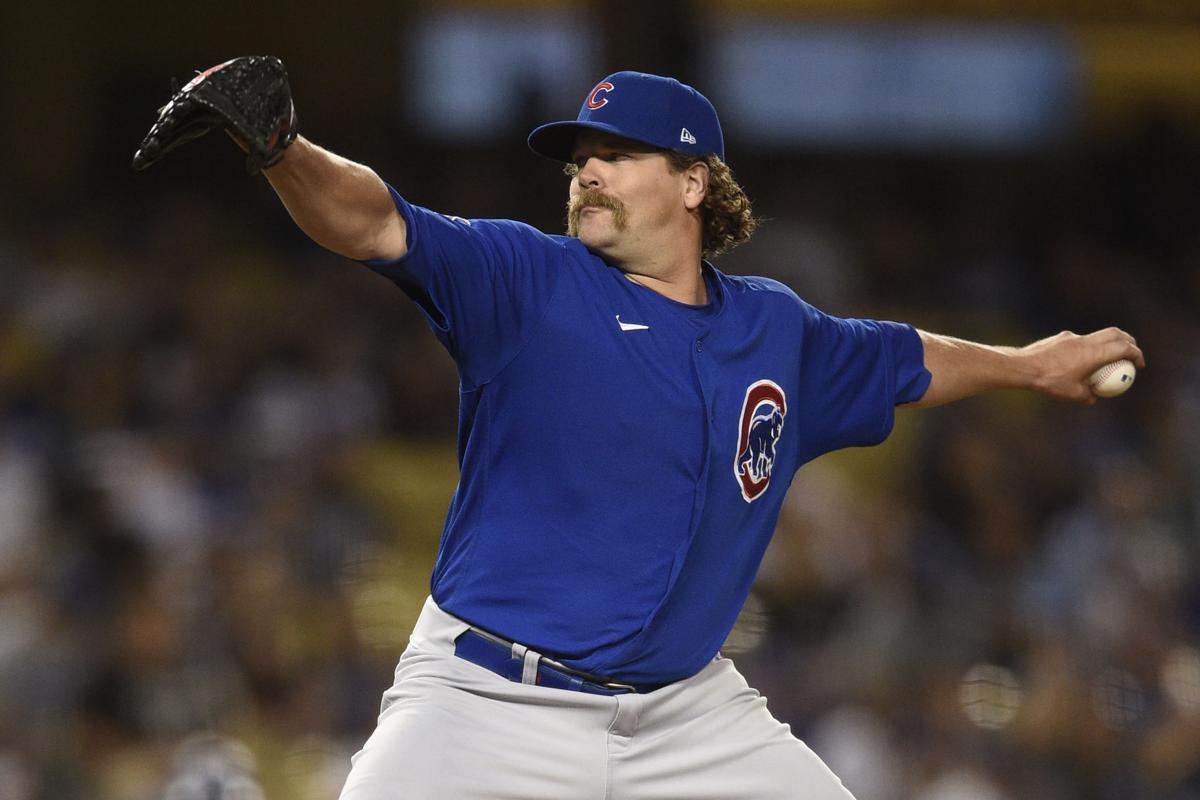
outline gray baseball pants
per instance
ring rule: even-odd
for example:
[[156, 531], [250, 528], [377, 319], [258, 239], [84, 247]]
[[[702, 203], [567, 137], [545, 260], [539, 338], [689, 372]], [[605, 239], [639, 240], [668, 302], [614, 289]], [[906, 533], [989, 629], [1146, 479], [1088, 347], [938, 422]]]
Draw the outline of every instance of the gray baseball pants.
[[395, 684], [385, 692], [376, 729], [356, 756], [339, 800], [773, 800], [854, 800], [823, 762], [767, 711], [765, 699], [748, 686], [729, 660], [718, 657], [697, 675], [649, 693], [603, 696], [513, 682], [454, 655], [454, 640], [470, 626], [440, 609], [429, 599], [397, 667]]

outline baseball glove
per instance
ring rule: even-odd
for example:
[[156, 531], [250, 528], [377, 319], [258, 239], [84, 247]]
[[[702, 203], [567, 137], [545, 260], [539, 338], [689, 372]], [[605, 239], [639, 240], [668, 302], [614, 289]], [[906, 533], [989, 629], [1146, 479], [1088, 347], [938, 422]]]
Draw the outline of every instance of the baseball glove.
[[181, 89], [175, 91], [170, 101], [159, 110], [157, 120], [143, 140], [133, 158], [133, 168], [140, 170], [147, 168], [172, 150], [205, 134], [216, 127], [224, 128], [247, 152], [246, 168], [251, 175], [278, 162], [286, 148], [297, 136], [297, 121], [284, 64], [274, 56], [249, 56], [236, 58], [202, 71]]

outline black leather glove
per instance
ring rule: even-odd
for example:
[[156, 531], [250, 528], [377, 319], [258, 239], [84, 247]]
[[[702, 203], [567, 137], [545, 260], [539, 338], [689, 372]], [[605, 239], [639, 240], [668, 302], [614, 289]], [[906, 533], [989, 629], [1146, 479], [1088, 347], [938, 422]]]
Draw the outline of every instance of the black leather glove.
[[249, 56], [235, 58], [200, 73], [181, 89], [160, 109], [158, 118], [134, 155], [133, 166], [139, 170], [145, 169], [172, 150], [218, 127], [227, 130], [247, 152], [246, 167], [250, 175], [277, 163], [297, 134], [297, 122], [286, 71], [282, 61], [272, 56]]

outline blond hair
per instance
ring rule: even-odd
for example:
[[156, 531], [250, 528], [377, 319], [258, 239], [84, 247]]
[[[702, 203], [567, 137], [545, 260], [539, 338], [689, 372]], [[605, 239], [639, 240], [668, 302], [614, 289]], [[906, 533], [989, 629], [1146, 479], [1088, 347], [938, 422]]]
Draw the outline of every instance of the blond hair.
[[750, 200], [734, 177], [731, 169], [718, 155], [710, 154], [700, 157], [680, 151], [670, 150], [665, 153], [670, 169], [676, 173], [682, 172], [695, 163], [703, 163], [708, 167], [709, 175], [707, 191], [701, 207], [702, 231], [702, 258], [710, 259], [727, 252], [750, 239], [758, 224], [753, 214]]

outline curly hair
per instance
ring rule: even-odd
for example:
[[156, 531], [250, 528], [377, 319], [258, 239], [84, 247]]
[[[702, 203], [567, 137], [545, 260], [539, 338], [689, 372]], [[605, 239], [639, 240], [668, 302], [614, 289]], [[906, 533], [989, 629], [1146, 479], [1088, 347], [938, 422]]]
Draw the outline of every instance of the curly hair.
[[[750, 239], [758, 224], [758, 220], [753, 216], [751, 202], [745, 192], [735, 179], [729, 166], [717, 155], [711, 154], [702, 157], [676, 150], [663, 150], [669, 169], [676, 174], [699, 162], [707, 165], [709, 172], [707, 192], [700, 209], [703, 227], [701, 245], [703, 258], [712, 259], [731, 250], [738, 245]], [[575, 164], [565, 164], [564, 172], [573, 178], [579, 171]]]
[[758, 220], [753, 216], [751, 202], [742, 188], [737, 182], [730, 168], [719, 156], [712, 154], [699, 158], [694, 155], [674, 150], [666, 151], [669, 168], [675, 173], [682, 172], [694, 163], [701, 162], [707, 165], [709, 172], [707, 192], [701, 207], [701, 216], [703, 224], [702, 243], [702, 257], [706, 259], [714, 258], [749, 240], [758, 225]]

